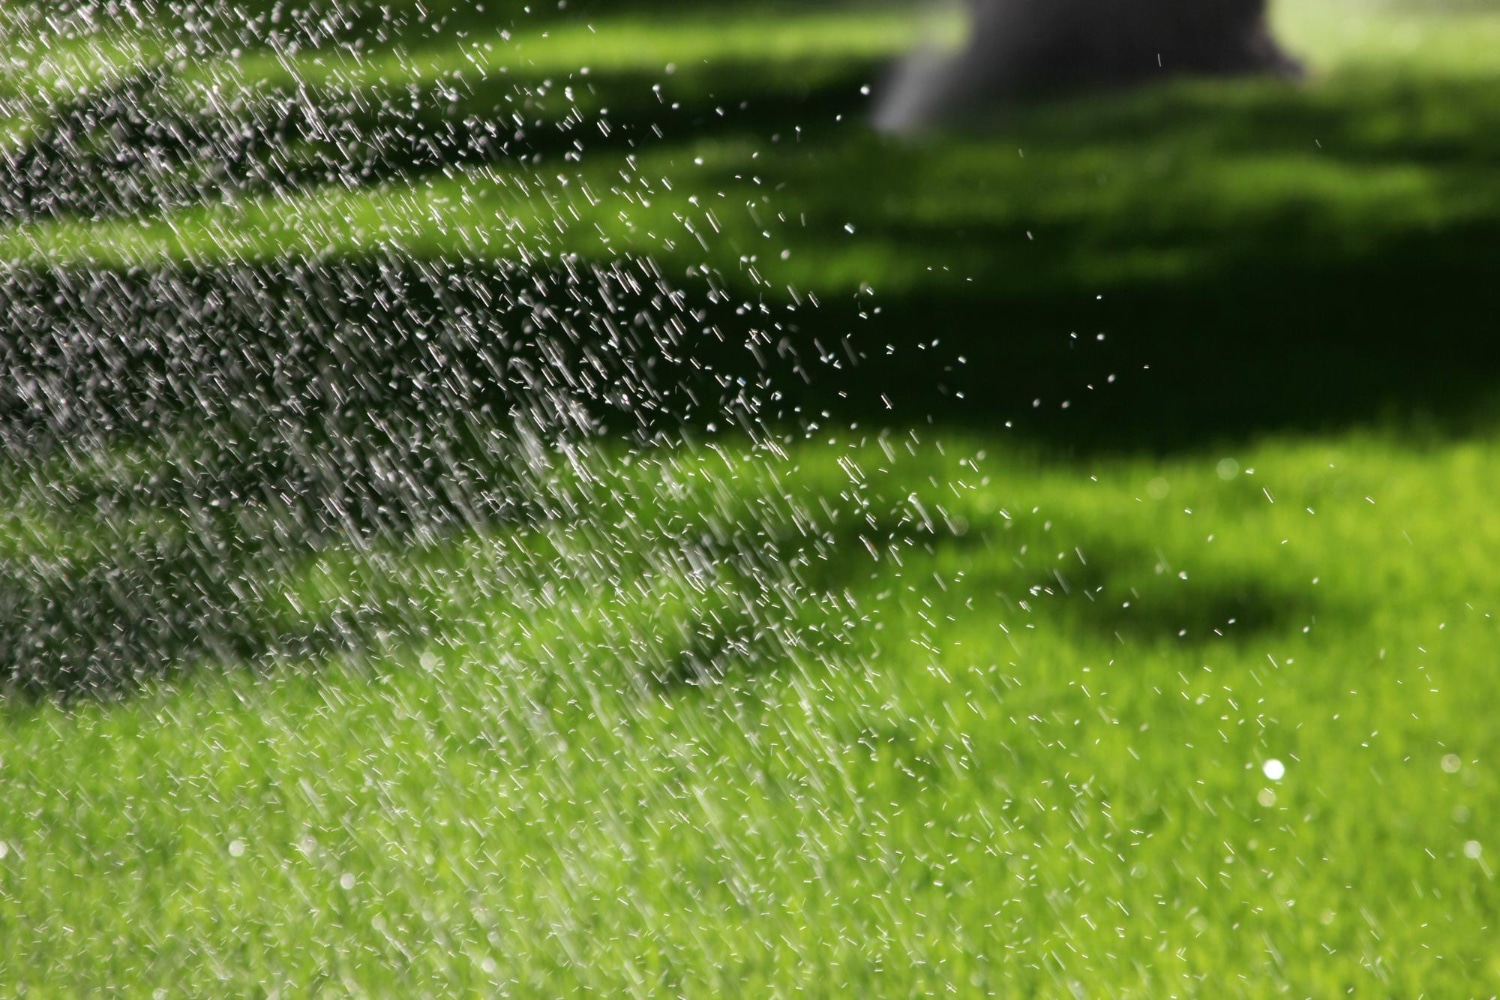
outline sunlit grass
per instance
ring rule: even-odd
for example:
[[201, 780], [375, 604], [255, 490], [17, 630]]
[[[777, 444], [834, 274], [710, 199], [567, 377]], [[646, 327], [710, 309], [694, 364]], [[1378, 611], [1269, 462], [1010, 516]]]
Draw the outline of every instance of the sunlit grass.
[[[1496, 731], [1500, 456], [1489, 424], [1464, 437], [1359, 428], [1222, 438], [1153, 456], [1033, 444], [1000, 422], [965, 432], [901, 412], [905, 427], [774, 437], [786, 458], [764, 463], [734, 436], [675, 451], [601, 447], [591, 470], [586, 518], [536, 517], [339, 541], [225, 557], [232, 610], [267, 635], [350, 629], [364, 654], [276, 652], [257, 664], [195, 660], [100, 699], [7, 697], [0, 714], [0, 992], [339, 995], [831, 995], [1186, 996], [1487, 995], [1495, 980]], [[366, 57], [250, 54], [231, 82], [246, 94], [304, 83], [375, 94], [477, 75], [559, 76], [589, 64], [603, 103], [614, 79], [705, 98], [704, 62], [732, 66], [747, 100], [789, 82], [802, 59], [836, 63], [847, 120], [779, 124], [531, 163], [466, 166], [112, 218], [11, 222], [0, 234], [0, 260], [35, 268], [404, 256], [549, 261], [649, 254], [673, 274], [706, 266], [777, 310], [808, 293], [881, 305], [905, 295], [1015, 303], [1052, 293], [1090, 302], [1144, 285], [1190, 294], [1217, 278], [1226, 314], [1265, 294], [1256, 272], [1386, 260], [1473, 260], [1497, 227], [1495, 13], [1330, 2], [1280, 10], [1285, 37], [1318, 71], [1308, 84], [1192, 83], [1018, 111], [983, 129], [910, 144], [868, 135], [854, 95], [915, 23], [896, 13], [616, 16], [486, 48], [479, 36]], [[25, 580], [79, 578], [108, 595], [111, 559], [141, 549], [169, 576], [201, 524], [187, 486], [160, 487], [193, 450], [187, 438], [168, 456], [144, 446], [0, 476], [0, 557]], [[725, 647], [755, 586], [728, 556], [736, 543], [789, 564], [769, 622], [801, 643], [766, 638], [709, 678], [659, 670]], [[703, 567], [663, 566], [646, 543], [702, 524]], [[570, 582], [564, 568], [592, 553], [615, 560], [609, 588]], [[919, 333], [981, 346], [1010, 328], [955, 329], [939, 310]], [[137, 58], [122, 48], [81, 55], [97, 76]], [[40, 70], [3, 77], [5, 89], [59, 87]], [[213, 65], [185, 70], [179, 94], [219, 77]], [[1337, 324], [1345, 299], [1296, 303]]]
[[767, 17], [742, 10], [708, 13], [699, 11], [655, 16], [609, 16], [474, 33], [472, 37], [444, 37], [367, 56], [318, 52], [291, 57], [262, 53], [237, 61], [194, 68], [181, 82], [188, 86], [219, 82], [226, 76], [252, 88], [303, 85], [355, 89], [399, 82], [423, 87], [443, 81], [461, 85], [469, 77], [505, 73], [539, 77], [557, 74], [583, 87], [591, 74], [654, 74], [664, 85], [675, 74], [705, 63], [744, 63], [771, 68], [786, 64], [796, 69], [810, 59], [879, 59], [902, 50], [910, 41], [918, 18], [912, 11], [885, 5], [856, 17], [844, 11], [818, 10]]
[[24, 104], [44, 106], [78, 97], [160, 61], [162, 54], [161, 42], [139, 32], [83, 32], [67, 38], [51, 33], [36, 36], [31, 33], [31, 25], [15, 16], [0, 15], [0, 38], [6, 41], [8, 47], [0, 67], [0, 106], [8, 110]]
[[1387, 73], [1394, 67], [1411, 74], [1437, 74], [1458, 77], [1475, 74], [1492, 76], [1498, 71], [1491, 54], [1500, 43], [1500, 12], [1484, 1], [1429, 4], [1400, 0], [1337, 0], [1321, 3], [1297, 3], [1283, 0], [1275, 4], [1276, 23], [1291, 50], [1308, 57], [1314, 72], [1328, 72], [1345, 65], [1368, 67]]
[[[1500, 541], [1487, 513], [1500, 465], [1490, 444], [1444, 446], [1424, 456], [1386, 439], [1278, 440], [1230, 454], [1057, 466], [974, 438], [890, 439], [799, 448], [787, 489], [808, 503], [848, 482], [851, 460], [868, 485], [876, 556], [854, 541], [826, 568], [861, 619], [852, 641], [874, 653], [871, 671], [845, 675], [813, 662], [713, 688], [653, 693], [628, 679], [628, 663], [546, 664], [544, 638], [522, 639], [502, 613], [364, 667], [294, 668], [268, 678], [199, 676], [113, 706], [10, 708], [0, 753], [9, 806], [0, 827], [0, 921], [15, 982], [65, 979], [82, 991], [119, 983], [302, 992], [333, 976], [345, 991], [381, 991], [396, 966], [409, 987], [481, 992], [518, 982], [535, 991], [784, 988], [800, 982], [832, 996], [879, 988], [905, 994], [959, 980], [979, 989], [1050, 992], [1053, 977], [1037, 954], [1069, 949], [1068, 978], [1089, 994], [1150, 995], [1235, 971], [1214, 993], [1252, 996], [1276, 982], [1310, 992], [1459, 992], [1492, 974], [1493, 895], [1486, 842], [1498, 791], [1488, 766], [1497, 596], [1489, 570]], [[426, 577], [433, 554], [373, 562], [397, 589]], [[308, 585], [368, 599], [369, 574], [314, 571]], [[441, 562], [460, 571], [485, 548], [453, 542]], [[1279, 781], [1262, 773], [1271, 758], [1287, 767]]]

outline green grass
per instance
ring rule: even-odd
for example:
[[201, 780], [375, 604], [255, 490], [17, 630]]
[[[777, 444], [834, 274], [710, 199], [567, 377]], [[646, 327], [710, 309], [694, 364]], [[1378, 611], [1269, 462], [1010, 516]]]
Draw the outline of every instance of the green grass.
[[[1495, 823], [1494, 736], [1482, 719], [1494, 692], [1496, 531], [1487, 513], [1499, 474], [1493, 444], [1446, 445], [1420, 457], [1393, 441], [1274, 442], [1234, 456], [1253, 469], [1222, 479], [1217, 456], [1063, 465], [951, 435], [908, 452], [901, 440], [800, 447], [787, 491], [809, 505], [848, 481], [839, 457], [858, 463], [878, 529], [859, 524], [878, 552], [844, 545], [821, 584], [850, 598], [851, 641], [870, 655], [868, 671], [805, 663], [711, 687], [657, 691], [630, 681], [630, 660], [551, 658], [589, 642], [564, 609], [535, 612], [529, 638], [512, 614], [465, 608], [440, 640], [364, 664], [192, 678], [118, 703], [9, 708], [1, 759], [7, 794], [0, 904], [10, 981], [93, 993], [110, 985], [177, 990], [386, 992], [775, 991], [916, 993], [927, 989], [1053, 995], [1076, 983], [1088, 994], [1444, 994], [1479, 989], [1494, 976], [1492, 862], [1464, 855]], [[433, 554], [372, 562], [401, 586], [431, 578]], [[482, 566], [484, 545], [453, 541], [440, 564]], [[594, 594], [576, 621], [621, 605]], [[310, 574], [307, 588], [364, 574]], [[1287, 764], [1280, 782], [1260, 773], [1272, 757]]]
[[[1500, 461], [1493, 427], [1494, 315], [1485, 281], [1499, 228], [1500, 18], [1482, 4], [1430, 10], [1329, 0], [1283, 11], [1282, 32], [1317, 70], [1311, 83], [1195, 82], [1011, 111], [986, 127], [907, 143], [866, 134], [860, 90], [916, 22], [892, 13], [601, 14], [592, 33], [560, 20], [481, 67], [466, 59], [484, 39], [443, 36], [333, 72], [321, 53], [233, 80], [244, 102], [205, 129], [249, 121], [296, 80], [353, 103], [412, 85], [422, 102], [472, 70], [463, 114], [512, 97], [542, 121], [520, 159], [408, 161], [385, 149], [372, 176], [326, 183], [312, 172], [221, 196], [150, 198], [132, 208], [85, 189], [77, 211], [12, 220], [0, 232], [0, 256], [16, 275], [175, 266], [228, 288], [242, 267], [356, 269], [382, 253], [467, 267], [486, 257], [554, 268], [649, 254], [697, 297], [699, 278], [727, 294], [715, 321], [731, 332], [738, 303], [763, 304], [809, 356], [846, 335], [861, 364], [782, 384], [803, 415], [760, 443], [692, 430], [696, 445], [634, 450], [612, 441], [505, 488], [536, 495], [540, 514], [473, 524], [419, 521], [367, 543], [286, 536], [299, 520], [273, 501], [205, 514], [222, 469], [198, 453], [214, 417], [38, 460], [9, 438], [0, 486], [0, 637], [27, 636], [27, 614], [64, 631], [131, 607], [121, 656], [173, 641], [106, 697], [6, 697], [0, 716], [0, 992], [42, 995], [545, 995], [1458, 996], [1496, 992], [1496, 698]], [[582, 64], [624, 135], [665, 134], [636, 148], [602, 136], [572, 163], [567, 109], [534, 89]], [[36, 112], [74, 71], [33, 69], [0, 77], [0, 97]], [[142, 56], [94, 38], [78, 58], [103, 82]], [[175, 115], [216, 66], [171, 75], [152, 111]], [[317, 166], [333, 147], [276, 140], [263, 160]]]

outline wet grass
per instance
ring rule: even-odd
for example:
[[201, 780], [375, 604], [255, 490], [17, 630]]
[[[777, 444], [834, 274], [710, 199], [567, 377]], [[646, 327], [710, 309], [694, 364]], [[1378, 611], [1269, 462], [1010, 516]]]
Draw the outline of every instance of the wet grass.
[[[656, 46], [610, 45], [611, 30], [635, 40], [647, 23], [628, 15], [516, 44], [495, 72], [452, 78], [411, 65], [418, 109], [380, 112], [390, 96], [365, 62], [337, 71], [303, 65], [318, 104], [372, 142], [290, 139], [311, 128], [306, 109], [269, 78], [255, 100], [191, 122], [203, 139], [158, 187], [88, 166], [90, 182], [59, 203], [56, 169], [36, 174], [48, 198], [40, 217], [0, 229], [0, 258], [122, 268], [180, 260], [207, 270], [291, 254], [327, 265], [380, 251], [429, 260], [495, 259], [529, 267], [575, 254], [594, 263], [648, 253], [672, 274], [708, 269], [734, 297], [775, 311], [813, 296], [825, 313], [802, 310], [777, 333], [823, 343], [847, 338], [868, 365], [836, 386], [824, 381], [798, 399], [805, 409], [883, 421], [883, 391], [899, 411], [982, 425], [1011, 423], [1070, 447], [1174, 447], [1275, 428], [1327, 431], [1380, 417], [1422, 417], [1460, 428], [1487, 409], [1496, 358], [1484, 288], [1499, 205], [1491, 177], [1500, 127], [1495, 70], [1485, 59], [1497, 20], [1480, 7], [1422, 16], [1404, 8], [1332, 4], [1287, 13], [1285, 33], [1317, 70], [1312, 84], [1182, 82], [1094, 100], [1015, 110], [986, 129], [914, 144], [874, 138], [861, 127], [880, 54], [912, 30], [896, 13], [861, 19], [859, 32], [834, 31], [828, 12], [778, 19], [764, 30], [738, 12], [715, 34], [692, 15], [649, 24]], [[260, 138], [240, 164], [186, 163], [246, 126]], [[553, 63], [526, 68], [534, 43], [599, 68], [542, 86]], [[157, 112], [199, 107], [169, 74]], [[514, 133], [493, 130], [496, 109], [525, 123]], [[607, 137], [589, 118], [605, 102], [612, 106]], [[935, 315], [944, 330], [937, 352], [922, 335]], [[816, 54], [811, 71], [785, 59], [786, 49]], [[464, 63], [461, 39], [432, 66]], [[1412, 350], [1414, 328], [1430, 349]]]
[[[906, 22], [827, 13], [598, 19], [598, 43], [564, 24], [503, 87], [463, 94], [490, 105], [582, 62], [619, 129], [571, 164], [569, 106], [530, 94], [531, 135], [504, 151], [457, 138], [415, 157], [394, 136], [354, 157], [269, 127], [228, 175], [183, 143], [174, 162], [206, 173], [89, 170], [61, 212], [19, 199], [0, 238], [11, 318], [57, 299], [70, 323], [44, 338], [8, 319], [0, 487], [0, 651], [13, 692], [0, 708], [0, 990], [49, 993], [777, 995], [1473, 995], [1493, 991], [1495, 778], [1497, 455], [1492, 247], [1500, 228], [1496, 15], [1480, 5], [1418, 11], [1327, 3], [1285, 11], [1284, 32], [1320, 72], [1307, 86], [1194, 82], [1012, 112], [986, 128], [906, 144], [866, 134], [861, 92]], [[387, 279], [425, 316], [494, 298], [482, 280], [451, 300], [444, 268], [552, 271], [646, 254], [680, 276], [704, 330], [749, 304], [782, 317], [778, 462], [764, 464], [705, 407], [683, 422], [700, 447], [636, 452], [603, 438], [587, 485], [560, 468], [505, 487], [482, 517], [442, 501], [443, 477], [390, 487], [378, 462], [332, 463], [312, 482], [294, 449], [345, 433], [352, 411], [394, 418], [370, 455], [460, 453], [474, 427], [419, 412], [418, 376], [483, 371], [483, 345], [445, 329], [430, 341], [305, 346], [265, 336], [248, 301], [302, 310], [310, 329], [380, 314]], [[353, 105], [409, 83], [429, 103], [464, 53], [441, 45], [368, 78], [340, 78], [321, 96]], [[76, 132], [108, 160], [113, 126], [87, 105], [142, 59], [129, 39], [60, 53], [89, 65]], [[215, 115], [185, 114], [192, 74], [174, 72], [145, 105], [213, 139], [276, 107], [282, 78]], [[691, 343], [681, 371], [703, 362], [727, 384], [763, 373], [764, 352]], [[200, 326], [166, 327], [142, 290], [164, 271], [181, 275]], [[707, 525], [672, 569], [587, 534], [672, 538]], [[346, 407], [307, 390], [340, 364], [378, 376]], [[0, 86], [51, 88], [42, 110], [79, 97], [64, 62]], [[46, 166], [46, 114], [15, 126]], [[161, 331], [132, 345], [98, 335], [116, 328]], [[435, 136], [453, 116], [435, 110], [414, 133]], [[413, 490], [432, 500], [416, 513], [390, 509]], [[610, 572], [567, 576], [593, 552]], [[769, 560], [794, 586], [755, 578]], [[498, 310], [475, 329], [522, 324]], [[370, 176], [328, 182], [357, 162]]]
[[[584, 594], [520, 615], [465, 604], [463, 574], [493, 572], [502, 537], [456, 539], [418, 553], [330, 557], [287, 586], [305, 602], [360, 602], [459, 570], [432, 609], [447, 629], [368, 661], [152, 684], [126, 704], [9, 705], [1, 760], [8, 798], [0, 873], [3, 955], [15, 983], [286, 991], [405, 991], [630, 992], [812, 989], [830, 995], [944, 989], [1151, 995], [1164, 991], [1258, 996], [1278, 983], [1307, 994], [1463, 992], [1493, 976], [1494, 897], [1487, 833], [1495, 823], [1494, 736], [1483, 720], [1494, 689], [1496, 535], [1488, 515], [1499, 466], [1491, 443], [1443, 444], [1421, 453], [1393, 440], [1273, 441], [1240, 452], [1064, 465], [953, 435], [800, 446], [787, 490], [809, 504], [847, 484], [851, 461], [865, 480], [872, 518], [819, 571], [856, 623], [847, 641], [872, 655], [868, 671], [843, 672], [812, 662], [685, 688], [631, 675], [656, 650], [553, 660], [603, 618], [626, 636], [674, 616], [659, 585], [640, 604]], [[799, 627], [826, 625], [828, 609], [812, 609]], [[1280, 781], [1261, 772], [1270, 758], [1287, 766]]]

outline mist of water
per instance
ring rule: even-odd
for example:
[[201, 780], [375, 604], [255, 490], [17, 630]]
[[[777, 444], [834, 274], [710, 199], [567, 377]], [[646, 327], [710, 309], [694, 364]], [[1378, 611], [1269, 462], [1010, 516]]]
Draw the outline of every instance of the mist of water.
[[[624, 141], [579, 69], [554, 82], [446, 74], [409, 88], [370, 68], [376, 41], [389, 64], [408, 67], [429, 44], [479, 29], [472, 11], [351, 5], [86, 3], [9, 8], [1, 32], [12, 57], [2, 108], [12, 132], [0, 156], [0, 212], [16, 252], [0, 270], [0, 492], [6, 511], [0, 565], [0, 678], [13, 695], [114, 698], [207, 670], [295, 671], [330, 662], [436, 672], [470, 701], [451, 710], [505, 753], [567, 762], [573, 705], [624, 735], [640, 724], [636, 708], [688, 693], [721, 701], [726, 725], [739, 725], [746, 684], [768, 670], [794, 674], [785, 699], [812, 703], [818, 683], [799, 674], [858, 676], [843, 598], [818, 588], [813, 570], [831, 542], [828, 516], [783, 493], [784, 378], [805, 371], [766, 310], [729, 295], [710, 266], [670, 276], [647, 254], [586, 259], [560, 247], [580, 167], [598, 146], [614, 157], [651, 138], [639, 127]], [[497, 185], [524, 191], [533, 216], [524, 226], [500, 211], [488, 222], [500, 254], [425, 253], [399, 225], [344, 246], [297, 221], [298, 207], [326, 192], [399, 191], [474, 165], [494, 169]], [[643, 786], [636, 807], [586, 828], [556, 829], [553, 844], [575, 867], [534, 910], [563, 942], [587, 932], [588, 897], [619, 877], [607, 857], [645, 851], [634, 825], [657, 808], [687, 808]], [[172, 252], [127, 250], [133, 234], [198, 209], [269, 205], [263, 226]], [[687, 810], [685, 826], [722, 825], [723, 878], [751, 903], [756, 874], [728, 818]], [[790, 752], [840, 771], [840, 754], [814, 726]], [[72, 225], [117, 234], [79, 253], [46, 242]], [[809, 859], [833, 841], [811, 796], [805, 799]], [[414, 223], [445, 230], [442, 201], [425, 198], [408, 210]], [[561, 802], [579, 794], [557, 762], [538, 780]], [[478, 90], [506, 115], [455, 114], [451, 109]], [[662, 743], [622, 762], [625, 777], [681, 746]], [[481, 37], [502, 48], [528, 29], [520, 22]], [[426, 926], [441, 937], [465, 914], [432, 913]]]

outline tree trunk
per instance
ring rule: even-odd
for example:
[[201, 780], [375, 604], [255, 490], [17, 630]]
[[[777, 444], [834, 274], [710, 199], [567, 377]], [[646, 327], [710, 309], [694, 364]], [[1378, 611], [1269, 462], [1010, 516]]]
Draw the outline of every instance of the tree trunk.
[[1176, 73], [1299, 75], [1301, 66], [1277, 45], [1268, 28], [1265, 0], [972, 0], [971, 36], [965, 48], [950, 56], [916, 55], [899, 67], [876, 109], [876, 126], [889, 131], [913, 131], [940, 121], [980, 113], [995, 106], [1033, 96], [1134, 84]]

